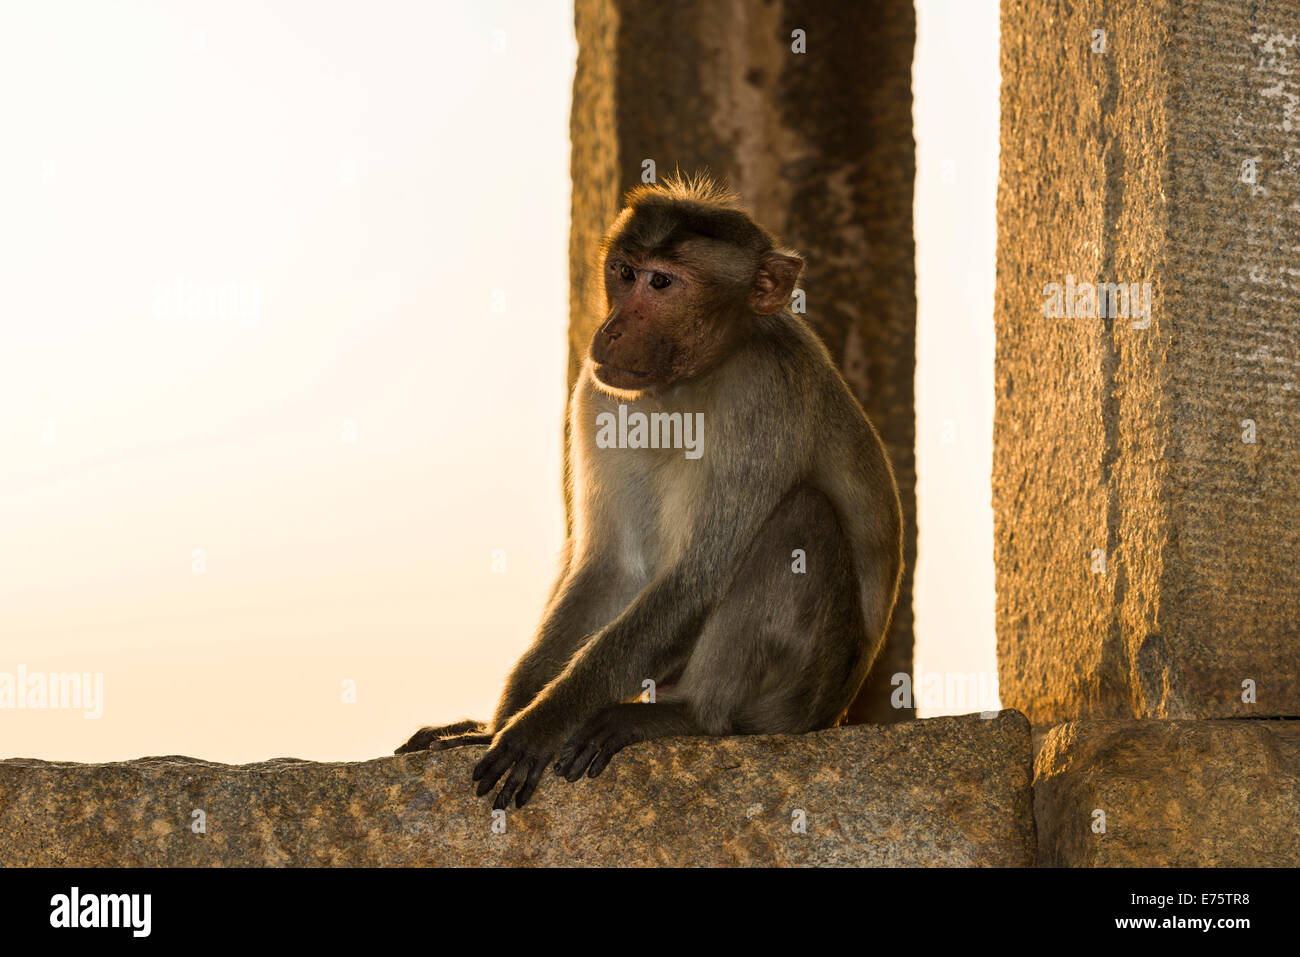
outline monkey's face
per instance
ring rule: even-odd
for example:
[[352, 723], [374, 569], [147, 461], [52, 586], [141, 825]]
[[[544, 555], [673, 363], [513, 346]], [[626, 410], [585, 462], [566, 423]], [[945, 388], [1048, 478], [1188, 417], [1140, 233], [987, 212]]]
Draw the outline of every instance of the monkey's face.
[[[605, 288], [609, 311], [593, 337], [589, 352], [596, 381], [610, 389], [635, 392], [660, 389], [704, 371], [727, 351], [742, 319], [730, 309], [716, 277], [706, 277], [681, 258], [637, 257], [613, 249], [604, 263]], [[739, 288], [729, 297], [744, 302]]]

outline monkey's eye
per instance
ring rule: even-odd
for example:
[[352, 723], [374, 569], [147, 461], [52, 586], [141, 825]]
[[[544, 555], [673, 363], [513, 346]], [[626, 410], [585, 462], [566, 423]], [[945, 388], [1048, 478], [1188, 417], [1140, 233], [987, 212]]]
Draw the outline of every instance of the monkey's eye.
[[651, 287], [655, 289], [663, 289], [670, 285], [672, 280], [666, 275], [659, 273], [655, 273], [650, 280]]
[[635, 271], [629, 266], [624, 264], [619, 267], [619, 277], [625, 281], [633, 281], [635, 278]]

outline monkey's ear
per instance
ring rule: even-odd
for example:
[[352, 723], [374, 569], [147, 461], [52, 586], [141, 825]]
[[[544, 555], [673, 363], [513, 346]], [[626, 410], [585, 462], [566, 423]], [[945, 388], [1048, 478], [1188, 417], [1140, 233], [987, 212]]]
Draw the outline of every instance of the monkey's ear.
[[804, 264], [802, 259], [797, 256], [771, 251], [762, 256], [759, 262], [751, 302], [752, 310], [761, 315], [770, 315], [778, 312], [789, 304], [797, 280]]

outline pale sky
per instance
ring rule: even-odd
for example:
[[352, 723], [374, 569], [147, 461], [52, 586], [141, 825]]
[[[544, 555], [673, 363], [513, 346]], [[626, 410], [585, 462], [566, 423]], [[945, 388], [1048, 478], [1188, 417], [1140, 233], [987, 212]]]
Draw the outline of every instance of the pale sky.
[[[994, 622], [993, 520], [991, 494], [993, 404], [995, 236], [999, 114], [998, 0], [917, 0], [917, 47], [913, 70], [914, 130], [917, 143], [915, 222], [918, 307], [916, 422], [919, 539], [914, 601], [917, 642], [914, 668], [951, 678], [966, 676], [988, 695], [996, 695], [996, 648]], [[921, 716], [995, 708], [997, 701], [964, 702], [959, 697], [928, 706], [922, 698]]]
[[[236, 763], [278, 756], [343, 760], [386, 754], [421, 724], [490, 716], [504, 677], [535, 629], [563, 537], [560, 461], [568, 300], [568, 109], [576, 51], [568, 2], [113, 4], [57, 1], [2, 9], [0, 17], [0, 530], [0, 671], [103, 673], [102, 717], [87, 720], [79, 710], [0, 709], [0, 755], [104, 761], [171, 752]], [[988, 485], [992, 412], [992, 198], [996, 180], [997, 4], [921, 1], [916, 77], [919, 318], [918, 411], [921, 536], [916, 609], [921, 667], [972, 672], [993, 669], [991, 522]]]
[[[503, 677], [532, 634], [564, 535], [560, 472], [567, 324], [568, 109], [576, 47], [567, 3], [6, 3], [0, 23], [0, 387], [0, 670], [104, 672], [104, 714], [0, 710], [4, 754], [97, 761], [168, 752], [236, 762], [281, 755], [349, 760], [389, 752], [423, 722], [490, 713]], [[356, 682], [356, 704], [342, 703], [343, 680]], [[495, 549], [505, 550], [505, 573], [493, 573]], [[194, 573], [194, 550], [202, 549], [206, 573]]]

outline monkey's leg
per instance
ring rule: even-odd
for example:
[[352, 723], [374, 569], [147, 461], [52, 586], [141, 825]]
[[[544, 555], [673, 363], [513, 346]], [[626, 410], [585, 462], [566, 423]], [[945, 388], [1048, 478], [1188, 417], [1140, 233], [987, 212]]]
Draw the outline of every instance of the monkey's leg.
[[685, 703], [676, 701], [663, 701], [651, 704], [637, 702], [613, 705], [598, 712], [571, 738], [562, 751], [554, 769], [557, 774], [572, 782], [578, 780], [585, 772], [593, 778], [600, 774], [614, 754], [631, 744], [660, 737], [701, 735], [706, 733], [691, 715]]
[[800, 733], [832, 726], [853, 699], [869, 665], [872, 643], [862, 624], [861, 604], [852, 548], [830, 498], [811, 486], [799, 486], [786, 496], [761, 529], [727, 593], [706, 619], [697, 643], [672, 694], [687, 702], [692, 714], [708, 734]]
[[395, 750], [394, 754], [401, 754], [424, 750], [445, 750], [461, 746], [490, 743], [492, 736], [486, 723], [467, 719], [444, 726], [422, 728], [410, 737], [408, 741]]

